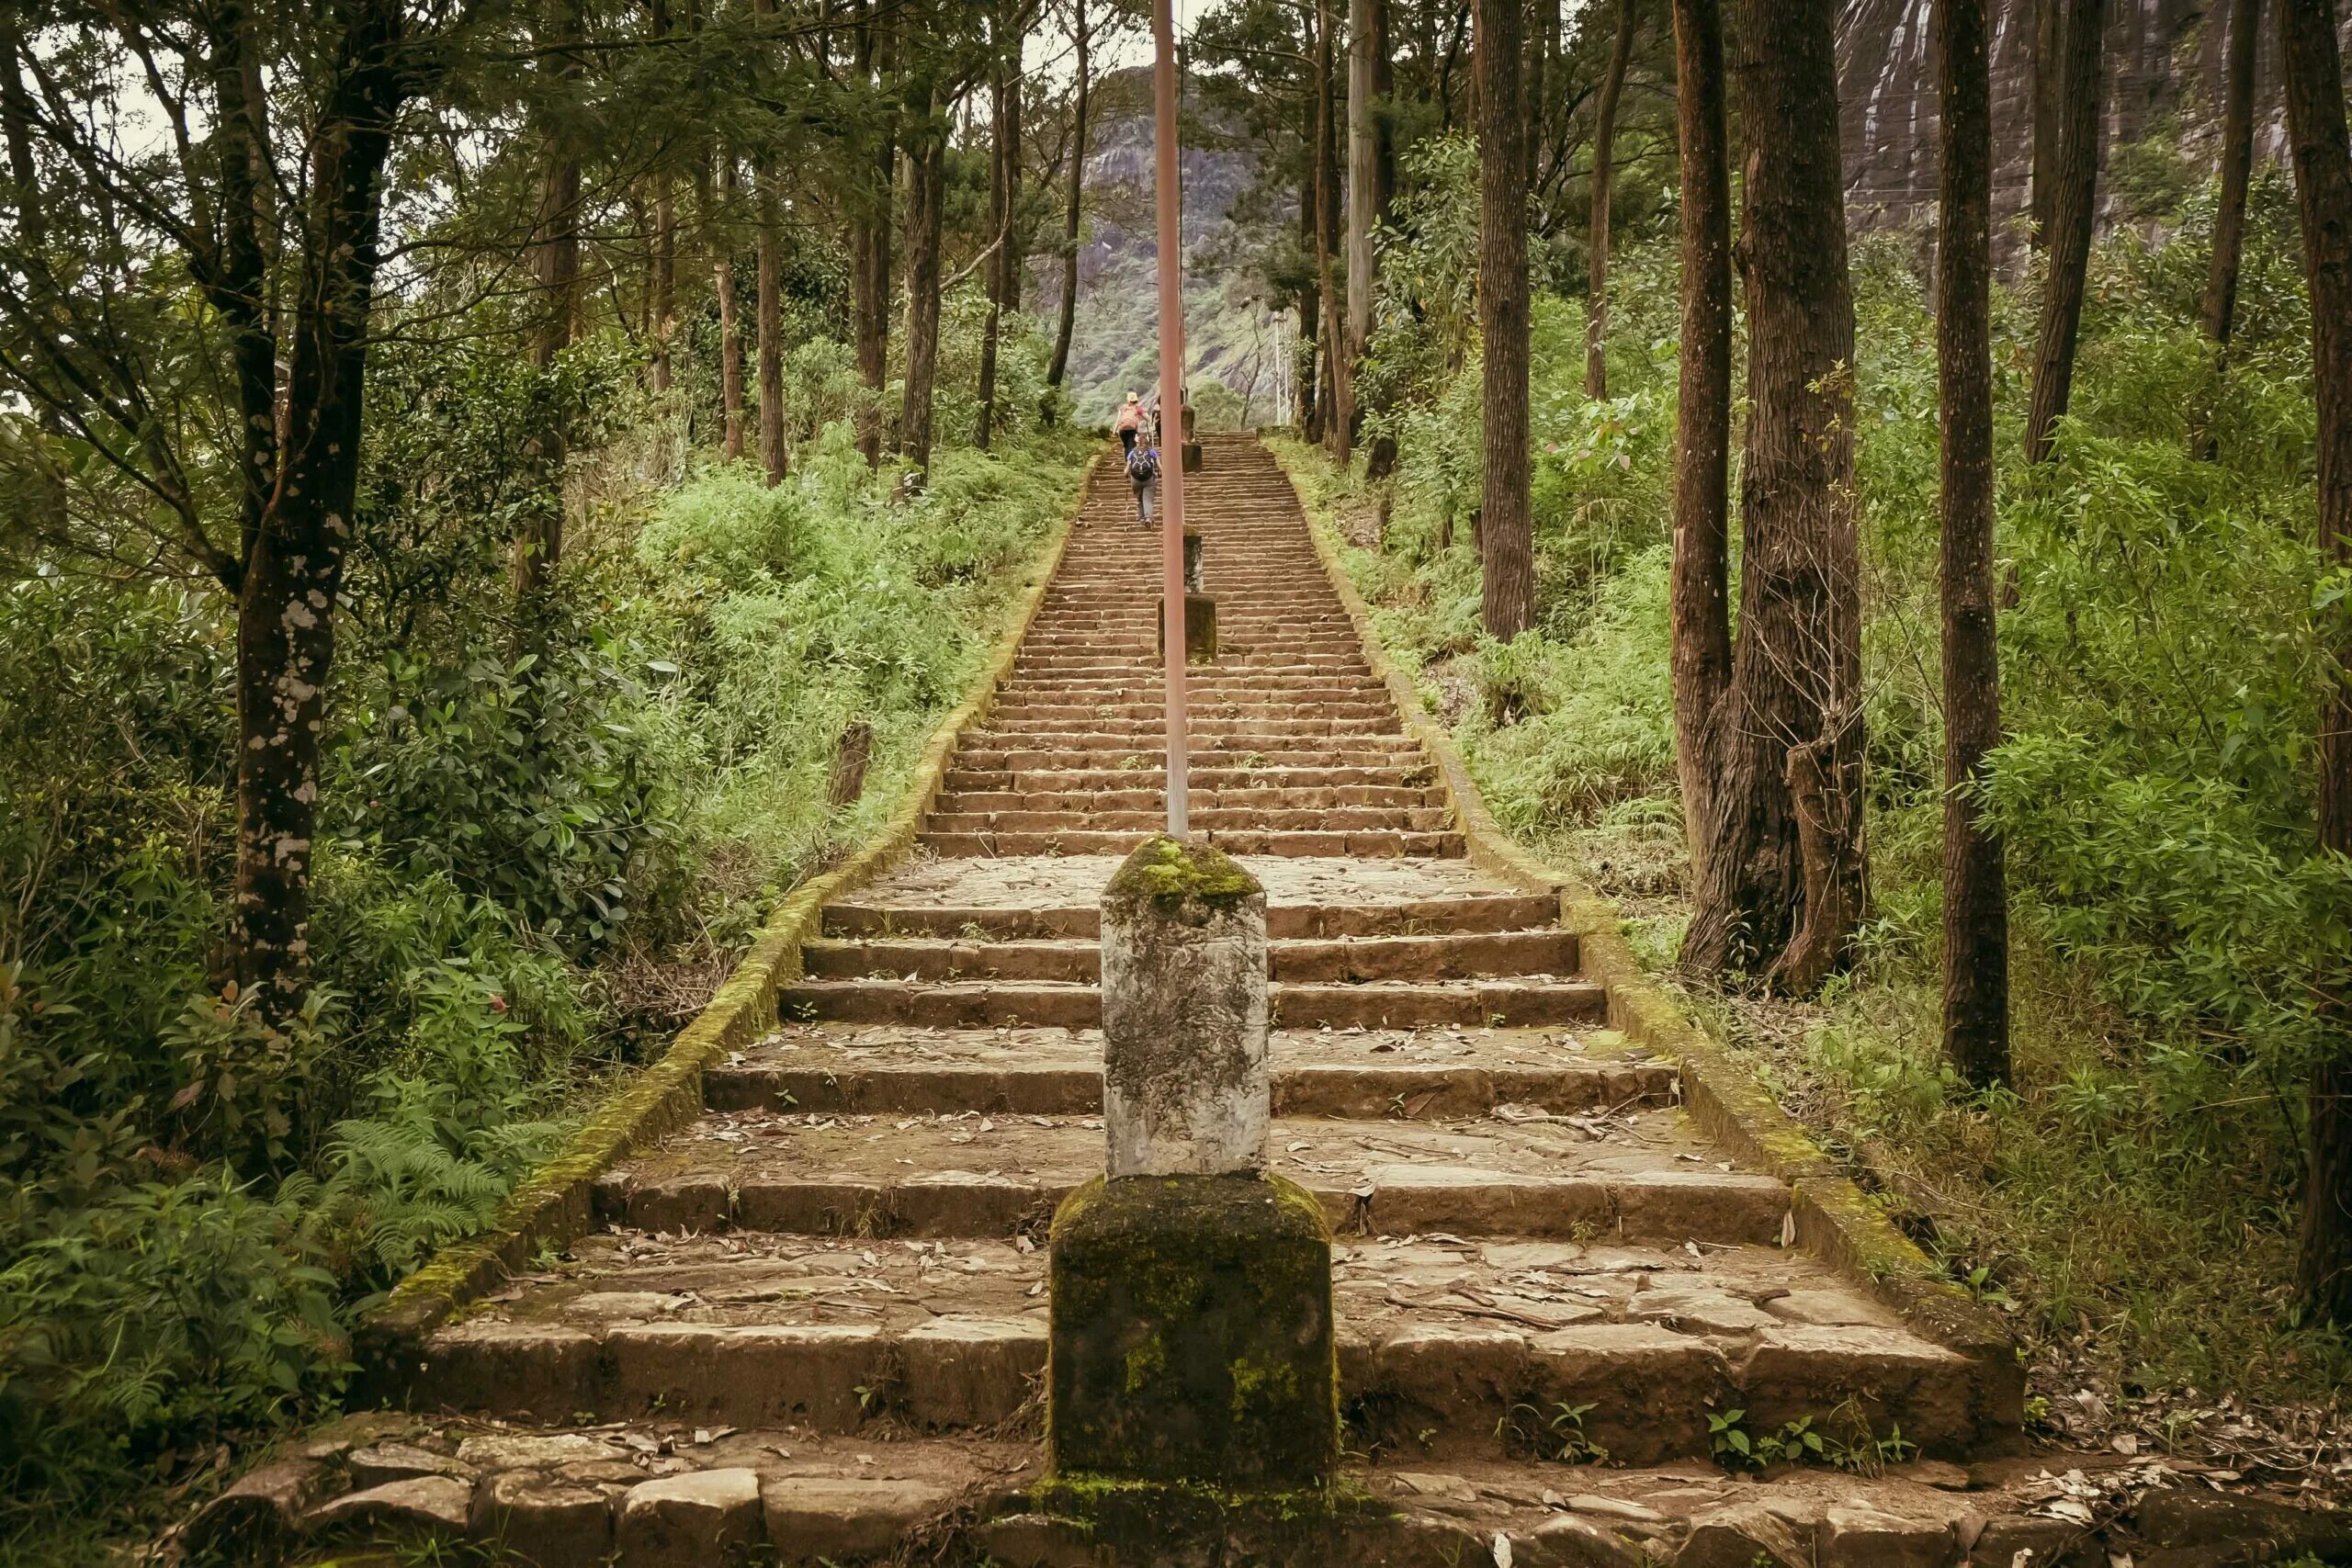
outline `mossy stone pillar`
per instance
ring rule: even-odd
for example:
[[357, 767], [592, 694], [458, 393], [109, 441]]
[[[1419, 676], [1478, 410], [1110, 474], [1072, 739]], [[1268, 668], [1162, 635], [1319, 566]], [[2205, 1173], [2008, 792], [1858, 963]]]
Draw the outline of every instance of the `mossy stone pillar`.
[[1102, 907], [1106, 1177], [1078, 1190], [1059, 1209], [1052, 1229], [1048, 1449], [1054, 1470], [1151, 1483], [1193, 1483], [1241, 1490], [1294, 1490], [1327, 1483], [1338, 1461], [1337, 1389], [1328, 1223], [1312, 1194], [1265, 1171], [1270, 1111], [1264, 892], [1242, 868], [1213, 847], [1159, 838], [1140, 846], [1112, 879]]

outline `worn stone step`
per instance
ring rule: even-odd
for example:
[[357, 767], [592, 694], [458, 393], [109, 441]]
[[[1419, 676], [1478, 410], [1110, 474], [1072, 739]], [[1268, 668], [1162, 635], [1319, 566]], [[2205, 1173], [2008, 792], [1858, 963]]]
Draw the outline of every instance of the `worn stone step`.
[[[1452, 826], [1452, 813], [1443, 807], [1359, 807], [1282, 809], [1205, 807], [1192, 809], [1189, 820], [1193, 830], [1212, 835], [1231, 832], [1294, 833], [1298, 832], [1347, 833], [1362, 830], [1444, 831]], [[1142, 837], [1159, 829], [1166, 820], [1163, 807], [1096, 808], [1031, 806], [1007, 810], [974, 810], [960, 796], [947, 795], [924, 821], [928, 834], [1010, 834], [1094, 830]]]
[[[1352, 855], [1376, 859], [1418, 856], [1462, 856], [1464, 837], [1456, 832], [1365, 829], [1347, 832], [1265, 832], [1236, 830], [1215, 834], [1213, 840], [1232, 854], [1317, 857]], [[1145, 836], [1140, 830], [1114, 831], [1071, 829], [1057, 831], [967, 833], [922, 831], [917, 842], [937, 855], [962, 857], [990, 857], [1120, 853], [1131, 851]]]
[[[1648, 1139], [1690, 1147], [1690, 1128], [1679, 1111], [1635, 1106], [1596, 1127], [1589, 1118], [1520, 1115], [1420, 1121], [1283, 1118], [1272, 1125], [1272, 1167], [1316, 1194], [1342, 1231], [1389, 1235], [1439, 1232], [1557, 1239], [1606, 1235], [1622, 1238], [1761, 1243], [1778, 1240], [1789, 1207], [1785, 1184], [1693, 1155], [1688, 1161], [1655, 1150]], [[1100, 1118], [881, 1115], [750, 1111], [707, 1114], [659, 1148], [598, 1179], [596, 1210], [605, 1220], [636, 1228], [925, 1236], [1006, 1235], [1040, 1223], [1069, 1190], [1103, 1168]]]
[[[1273, 1108], [1278, 1115], [1406, 1121], [1487, 1116], [1498, 1109], [1569, 1114], [1669, 1103], [1679, 1090], [1673, 1064], [1628, 1050], [1613, 1032], [1522, 1028], [1474, 1031], [1273, 1030], [1271, 1039]], [[789, 1025], [705, 1072], [705, 1100], [712, 1109], [886, 1114], [961, 1112], [1091, 1116], [1101, 1110], [1102, 1039], [1099, 1032], [1029, 1027], [973, 1031], [819, 1022]]]
[[[1287, 1027], [1384, 1028], [1577, 1024], [1605, 1019], [1607, 996], [1600, 987], [1579, 981], [1540, 978], [1348, 984], [1274, 983], [1268, 989], [1272, 1020]], [[1091, 985], [1046, 980], [909, 982], [862, 978], [803, 979], [779, 991], [778, 1016], [795, 1021], [831, 1020], [862, 1022], [902, 1022], [928, 1027], [986, 1028], [1028, 1024], [1082, 1029], [1100, 1027], [1100, 996]]]
[[[1393, 1245], [1351, 1243], [1334, 1249], [1334, 1298], [1343, 1398], [1356, 1445], [1410, 1446], [1423, 1456], [1497, 1456], [1547, 1437], [1541, 1421], [1559, 1405], [1584, 1406], [1582, 1435], [1623, 1463], [1706, 1456], [1709, 1415], [1744, 1407], [1758, 1432], [1834, 1415], [1939, 1452], [1963, 1451], [1988, 1424], [1968, 1360], [1906, 1332], [1893, 1313], [1805, 1257], [1758, 1246], [1681, 1251], [1620, 1242], [1478, 1242], [1453, 1236]], [[633, 1232], [583, 1239], [554, 1279], [433, 1337], [408, 1392], [421, 1406], [564, 1418], [635, 1419], [650, 1415], [737, 1426], [796, 1424], [838, 1433], [889, 1423], [927, 1431], [982, 1428], [1012, 1419], [1028, 1404], [1045, 1359], [1048, 1302], [1043, 1252], [1006, 1239], [922, 1242], [871, 1237], [659, 1237]]]
[[[1269, 975], [1277, 982], [1349, 984], [1371, 981], [1418, 982], [1501, 976], [1575, 976], [1577, 945], [1573, 933], [1555, 929], [1483, 933], [1460, 932], [1330, 940], [1276, 939], [1269, 946]], [[958, 978], [1035, 979], [1093, 983], [1099, 978], [1100, 947], [1095, 942], [1070, 939], [983, 941], [899, 937], [851, 941], [825, 937], [803, 944], [804, 973], [810, 978], [886, 977], [933, 980]]]
[[[1329, 767], [1295, 766], [1241, 767], [1227, 763], [1207, 763], [1189, 769], [1188, 781], [1194, 791], [1243, 789], [1324, 790], [1432, 788], [1436, 770], [1423, 760], [1396, 764]], [[1158, 765], [1133, 769], [1092, 768], [1049, 770], [984, 769], [967, 766], [960, 756], [944, 774], [944, 790], [953, 793], [1001, 791], [1024, 793], [1040, 790], [1116, 790], [1147, 789], [1164, 796], [1164, 771]]]
[[[1273, 812], [1357, 807], [1436, 808], [1444, 806], [1444, 793], [1430, 786], [1228, 787], [1206, 789], [1196, 784], [1187, 792], [1189, 809], [1195, 814], [1210, 810]], [[1127, 787], [1125, 782], [1118, 787], [1058, 786], [1039, 783], [1025, 788], [991, 789], [948, 786], [941, 797], [939, 810], [971, 813], [1030, 810], [1073, 811], [1161, 811], [1165, 799], [1164, 787]]]

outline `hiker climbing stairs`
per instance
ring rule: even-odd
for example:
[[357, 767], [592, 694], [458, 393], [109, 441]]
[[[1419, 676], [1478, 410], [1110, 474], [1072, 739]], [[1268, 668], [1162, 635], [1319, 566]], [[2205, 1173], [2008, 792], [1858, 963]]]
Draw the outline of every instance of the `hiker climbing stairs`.
[[[1074, 536], [995, 704], [959, 743], [913, 856], [829, 906], [771, 1032], [705, 1073], [700, 1117], [596, 1179], [591, 1231], [424, 1338], [389, 1389], [410, 1472], [368, 1472], [382, 1487], [440, 1478], [444, 1505], [537, 1562], [714, 1562], [720, 1544], [761, 1540], [783, 1562], [842, 1561], [955, 1538], [1003, 1563], [1069, 1561], [1018, 1499], [1041, 1465], [1039, 1385], [1047, 1346], [1046, 1229], [1059, 1198], [1103, 1168], [1096, 903], [1117, 859], [1162, 822], [1161, 693], [1153, 637], [1159, 539], [1135, 525], [1131, 492], [1111, 457], [1096, 465]], [[1698, 1508], [1724, 1433], [1778, 1433], [1794, 1423], [1882, 1455], [1964, 1457], [2015, 1436], [2009, 1382], [1917, 1331], [1860, 1280], [1792, 1245], [1791, 1185], [1708, 1141], [1685, 1109], [1679, 1068], [1615, 1032], [1551, 893], [1510, 885], [1473, 866], [1433, 770], [1368, 663], [1286, 479], [1254, 439], [1212, 435], [1188, 493], [1222, 630], [1217, 661], [1192, 672], [1192, 822], [1262, 881], [1268, 895], [1276, 1170], [1314, 1193], [1332, 1224], [1345, 1438], [1363, 1485], [1410, 1522], [1350, 1549], [1366, 1562], [1439, 1562], [1514, 1530], [1519, 1562], [1604, 1560], [1544, 1553], [1563, 1494], [1606, 1495], [1627, 1474], [1567, 1463], [1677, 1464], [1686, 1516]], [[1581, 1526], [1674, 1541], [1681, 1527], [1654, 1477], [1649, 1501], [1595, 1507]]]

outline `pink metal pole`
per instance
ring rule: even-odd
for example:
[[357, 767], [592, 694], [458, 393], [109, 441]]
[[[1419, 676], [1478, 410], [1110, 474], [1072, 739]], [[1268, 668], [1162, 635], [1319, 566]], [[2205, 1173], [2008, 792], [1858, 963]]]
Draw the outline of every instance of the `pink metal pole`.
[[[1152, 23], [1155, 45], [1155, 164], [1159, 326], [1159, 440], [1162, 457], [1165, 686], [1167, 745], [1166, 772], [1167, 829], [1170, 838], [1187, 838], [1188, 756], [1183, 544], [1182, 400], [1184, 375], [1184, 333], [1181, 291], [1182, 268], [1179, 175], [1178, 81], [1170, 0], [1154, 0]], [[1171, 424], [1179, 441], [1172, 456], [1165, 449]]]

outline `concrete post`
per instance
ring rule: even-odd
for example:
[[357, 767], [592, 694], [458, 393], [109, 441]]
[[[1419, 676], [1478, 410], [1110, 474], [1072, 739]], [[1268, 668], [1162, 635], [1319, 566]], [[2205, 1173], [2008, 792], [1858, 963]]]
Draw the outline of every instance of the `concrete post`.
[[1101, 913], [1104, 1109], [1108, 1176], [1221, 1175], [1261, 1170], [1265, 1166], [1271, 1089], [1268, 1052], [1266, 901], [1262, 888], [1247, 872], [1213, 847], [1159, 838], [1133, 853], [1106, 888]]
[[1264, 891], [1240, 866], [1209, 844], [1157, 837], [1137, 849], [1113, 877], [1101, 906], [1106, 1177], [1079, 1189], [1059, 1208], [1052, 1227], [1047, 1450], [1057, 1478], [1084, 1473], [1166, 1485], [1206, 1483], [1226, 1492], [1295, 1492], [1328, 1483], [1339, 1456], [1329, 1223], [1314, 1195], [1266, 1171], [1270, 1112]]

